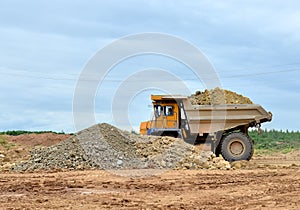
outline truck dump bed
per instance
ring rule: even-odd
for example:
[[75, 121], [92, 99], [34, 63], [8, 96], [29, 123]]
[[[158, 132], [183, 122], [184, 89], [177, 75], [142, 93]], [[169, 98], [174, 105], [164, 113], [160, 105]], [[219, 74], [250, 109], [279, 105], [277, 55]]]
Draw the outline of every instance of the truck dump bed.
[[186, 117], [189, 123], [191, 133], [195, 134], [199, 133], [200, 135], [207, 134], [211, 134], [215, 133], [219, 131], [229, 131], [239, 127], [252, 127], [264, 122], [271, 121], [272, 119], [272, 114], [264, 109], [259, 105], [255, 104], [240, 104], [218, 105], [191, 105], [190, 101], [186, 98], [182, 100], [185, 108]]

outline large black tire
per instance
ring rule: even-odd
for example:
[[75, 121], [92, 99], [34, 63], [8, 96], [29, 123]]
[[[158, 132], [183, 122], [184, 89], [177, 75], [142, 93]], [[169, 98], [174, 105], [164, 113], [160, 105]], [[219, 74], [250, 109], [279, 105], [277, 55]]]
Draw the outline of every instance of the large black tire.
[[243, 133], [239, 132], [235, 132], [228, 135], [223, 138], [221, 142], [221, 148], [220, 146], [221, 151], [221, 155], [222, 155], [224, 159], [230, 162], [241, 160], [250, 160], [252, 156], [254, 151], [253, 142], [248, 136]]

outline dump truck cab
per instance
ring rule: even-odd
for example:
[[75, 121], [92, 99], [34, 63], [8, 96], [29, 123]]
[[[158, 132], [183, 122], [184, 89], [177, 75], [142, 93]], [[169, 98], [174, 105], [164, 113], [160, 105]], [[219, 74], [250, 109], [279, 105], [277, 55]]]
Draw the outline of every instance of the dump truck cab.
[[153, 119], [150, 121], [142, 122], [140, 126], [140, 133], [146, 135], [151, 135], [170, 136], [177, 137], [181, 134], [180, 127], [180, 117], [179, 108], [176, 99], [178, 100], [179, 99], [183, 97], [181, 96], [173, 96], [155, 95], [151, 95], [151, 98], [153, 106], [153, 114], [154, 112]]

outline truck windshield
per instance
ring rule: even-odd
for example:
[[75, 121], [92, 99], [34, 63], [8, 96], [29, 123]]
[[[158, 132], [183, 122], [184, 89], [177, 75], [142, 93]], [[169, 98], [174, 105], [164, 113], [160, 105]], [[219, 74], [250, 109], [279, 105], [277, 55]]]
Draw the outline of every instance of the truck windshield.
[[168, 116], [173, 116], [174, 114], [174, 107], [172, 106], [168, 106], [154, 105], [154, 109], [155, 117], [157, 118], [161, 116], [161, 115]]

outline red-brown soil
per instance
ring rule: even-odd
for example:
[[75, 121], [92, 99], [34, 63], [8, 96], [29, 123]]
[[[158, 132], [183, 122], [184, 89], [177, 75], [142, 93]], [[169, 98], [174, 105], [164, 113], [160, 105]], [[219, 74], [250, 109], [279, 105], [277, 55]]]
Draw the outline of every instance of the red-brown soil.
[[20, 144], [23, 146], [28, 146], [32, 147], [37, 146], [50, 146], [58, 143], [63, 140], [71, 136], [68, 134], [63, 134], [47, 133], [43, 133], [41, 134], [24, 134], [16, 136], [6, 136], [7, 141], [11, 142], [15, 144]]
[[5, 139], [6, 144], [0, 144], [0, 154], [6, 155], [5, 156], [5, 158], [0, 159], [0, 167], [4, 165], [8, 165], [12, 163], [28, 159], [30, 156], [30, 150], [35, 149], [33, 148], [41, 147], [50, 146], [58, 143], [70, 137], [70, 135], [66, 134], [44, 133], [42, 134], [24, 134], [16, 136], [5, 135], [1, 135], [0, 138]]
[[58, 172], [47, 173], [43, 172], [27, 173], [4, 173], [0, 174], [0, 208], [3, 209], [280, 209], [284, 210], [289, 209], [300, 209], [300, 172], [299, 168], [293, 168], [291, 169], [279, 169], [267, 170], [263, 169], [245, 170], [220, 171], [216, 170], [181, 170], [177, 171], [173, 170], [155, 176], [134, 178], [130, 177], [117, 176], [106, 171], [99, 170], [93, 171], [80, 171]]

